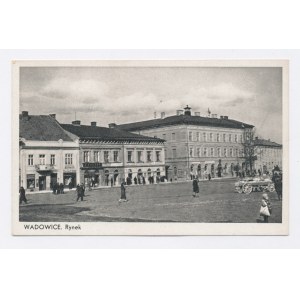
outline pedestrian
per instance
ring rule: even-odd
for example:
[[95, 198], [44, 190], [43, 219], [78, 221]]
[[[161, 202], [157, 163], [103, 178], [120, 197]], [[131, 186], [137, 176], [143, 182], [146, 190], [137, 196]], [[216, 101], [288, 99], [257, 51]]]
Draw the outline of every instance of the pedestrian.
[[282, 179], [280, 175], [278, 175], [277, 177], [276, 175], [274, 182], [275, 180], [275, 189], [278, 196], [278, 200], [281, 201], [282, 199]]
[[268, 223], [269, 218], [271, 214], [271, 204], [269, 200], [268, 196], [265, 192], [262, 196], [262, 200], [260, 210], [260, 215], [263, 216], [264, 220], [264, 223]]
[[85, 185], [83, 183], [80, 185], [82, 192], [82, 196], [85, 196]]
[[25, 190], [23, 186], [21, 186], [19, 190], [20, 197], [19, 199], [19, 203], [22, 204], [22, 202], [25, 202], [26, 205], [27, 203], [26, 193]]
[[126, 191], [125, 182], [126, 181], [122, 180], [121, 187], [121, 199], [120, 197], [119, 202], [127, 202], [126, 195]]
[[211, 179], [211, 175], [212, 174], [208, 173], [208, 178], [209, 182]]
[[134, 182], [135, 186], [137, 183], [137, 179], [138, 178], [134, 177]]
[[113, 187], [113, 178], [112, 176], [110, 182], [111, 180], [111, 187]]
[[56, 182], [55, 182], [52, 184], [53, 194], [56, 194], [57, 188]]
[[145, 184], [146, 184], [145, 177], [143, 175], [142, 179], [142, 183]]
[[77, 184], [76, 188], [77, 196], [77, 200], [78, 202], [80, 198], [82, 202], [83, 200], [83, 198], [84, 194], [82, 185]]
[[193, 197], [196, 197], [197, 194], [199, 197], [199, 188], [198, 179], [196, 176], [193, 180]]
[[64, 194], [64, 187], [63, 183], [60, 183], [59, 187], [61, 195], [62, 194]]

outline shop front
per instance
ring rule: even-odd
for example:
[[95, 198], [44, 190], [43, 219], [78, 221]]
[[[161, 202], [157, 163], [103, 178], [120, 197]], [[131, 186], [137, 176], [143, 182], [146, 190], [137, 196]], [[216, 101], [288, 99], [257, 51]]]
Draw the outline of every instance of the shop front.
[[96, 162], [93, 163], [89, 162], [84, 162], [86, 163], [82, 163], [81, 170], [81, 181], [85, 186], [96, 187], [103, 184], [102, 183], [102, 182], [104, 178], [102, 163]]

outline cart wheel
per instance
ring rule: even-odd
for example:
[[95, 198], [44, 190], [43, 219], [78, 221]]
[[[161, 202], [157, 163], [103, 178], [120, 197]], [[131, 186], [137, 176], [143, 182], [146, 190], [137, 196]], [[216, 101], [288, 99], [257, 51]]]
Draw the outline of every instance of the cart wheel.
[[274, 192], [275, 191], [275, 187], [274, 183], [269, 183], [267, 187], [268, 191], [270, 192]]
[[242, 192], [243, 194], [243, 189], [241, 185], [240, 187], [238, 187], [236, 188], [237, 192], [241, 194]]
[[252, 187], [252, 186], [246, 183], [243, 185], [243, 192], [246, 194], [250, 194], [251, 193], [253, 188]]

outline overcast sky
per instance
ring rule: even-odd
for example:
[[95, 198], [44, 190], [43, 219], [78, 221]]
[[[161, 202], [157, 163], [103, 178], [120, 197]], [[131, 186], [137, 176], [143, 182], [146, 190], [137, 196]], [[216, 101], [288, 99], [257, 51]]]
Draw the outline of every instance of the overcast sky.
[[45, 114], [56, 113], [58, 121], [64, 123], [69, 123], [75, 119], [75, 115], [84, 124], [88, 124], [92, 121], [97, 121], [98, 126], [106, 126], [110, 123], [114, 122], [118, 124], [144, 120], [153, 119], [155, 110], [158, 117], [162, 111], [168, 116], [174, 115], [177, 109], [181, 109], [188, 104], [193, 112], [198, 111], [205, 116], [209, 107], [211, 112], [219, 115], [227, 115], [232, 119], [255, 125], [258, 136], [281, 143], [282, 139], [282, 75], [281, 68], [233, 68], [217, 67], [213, 68], [195, 67], [166, 67], [162, 68], [156, 67], [147, 68], [139, 67], [110, 67], [22, 67], [20, 73], [20, 111], [27, 110], [31, 114]]

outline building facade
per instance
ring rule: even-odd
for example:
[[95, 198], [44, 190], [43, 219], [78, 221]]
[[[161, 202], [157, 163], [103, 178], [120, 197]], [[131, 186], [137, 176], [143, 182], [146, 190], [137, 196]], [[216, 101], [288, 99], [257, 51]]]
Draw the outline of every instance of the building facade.
[[66, 186], [75, 187], [79, 180], [79, 145], [78, 141], [72, 139], [69, 134], [64, 131], [56, 120], [54, 115], [30, 115], [25, 111], [20, 115], [19, 122], [19, 134], [20, 138], [19, 149], [19, 180], [20, 186], [29, 191], [37, 191], [50, 190], [55, 183], [62, 183]]
[[247, 137], [246, 132], [253, 129], [254, 126], [233, 120], [230, 120], [226, 115], [219, 118], [215, 115], [207, 117], [202, 117], [199, 112], [191, 116], [191, 109], [187, 106], [184, 111], [177, 111], [176, 116], [164, 117], [152, 120], [119, 125], [118, 127], [124, 130], [148, 136], [160, 138], [166, 141], [165, 157], [166, 159], [166, 170], [168, 179], [177, 180], [184, 180], [193, 178], [195, 176], [207, 178], [210, 174], [211, 177], [234, 176], [236, 171], [245, 167], [244, 150], [245, 140]]
[[160, 181], [165, 175], [164, 141], [157, 138], [139, 135], [113, 128], [115, 124], [110, 124], [110, 128], [98, 127], [94, 121], [90, 126], [85, 125], [81, 125], [80, 121], [75, 121], [71, 124], [60, 124], [64, 129], [79, 139], [79, 155], [80, 177], [80, 182], [90, 185], [97, 186], [107, 186], [120, 185], [123, 179], [129, 184], [136, 183], [138, 184], [149, 183], [149, 178], [152, 177]]
[[254, 164], [254, 168], [258, 171], [259, 169], [261, 173], [265, 173], [270, 172], [277, 166], [282, 170], [282, 145], [271, 141], [270, 140], [260, 139], [257, 136], [254, 140], [256, 161], [255, 159]]

